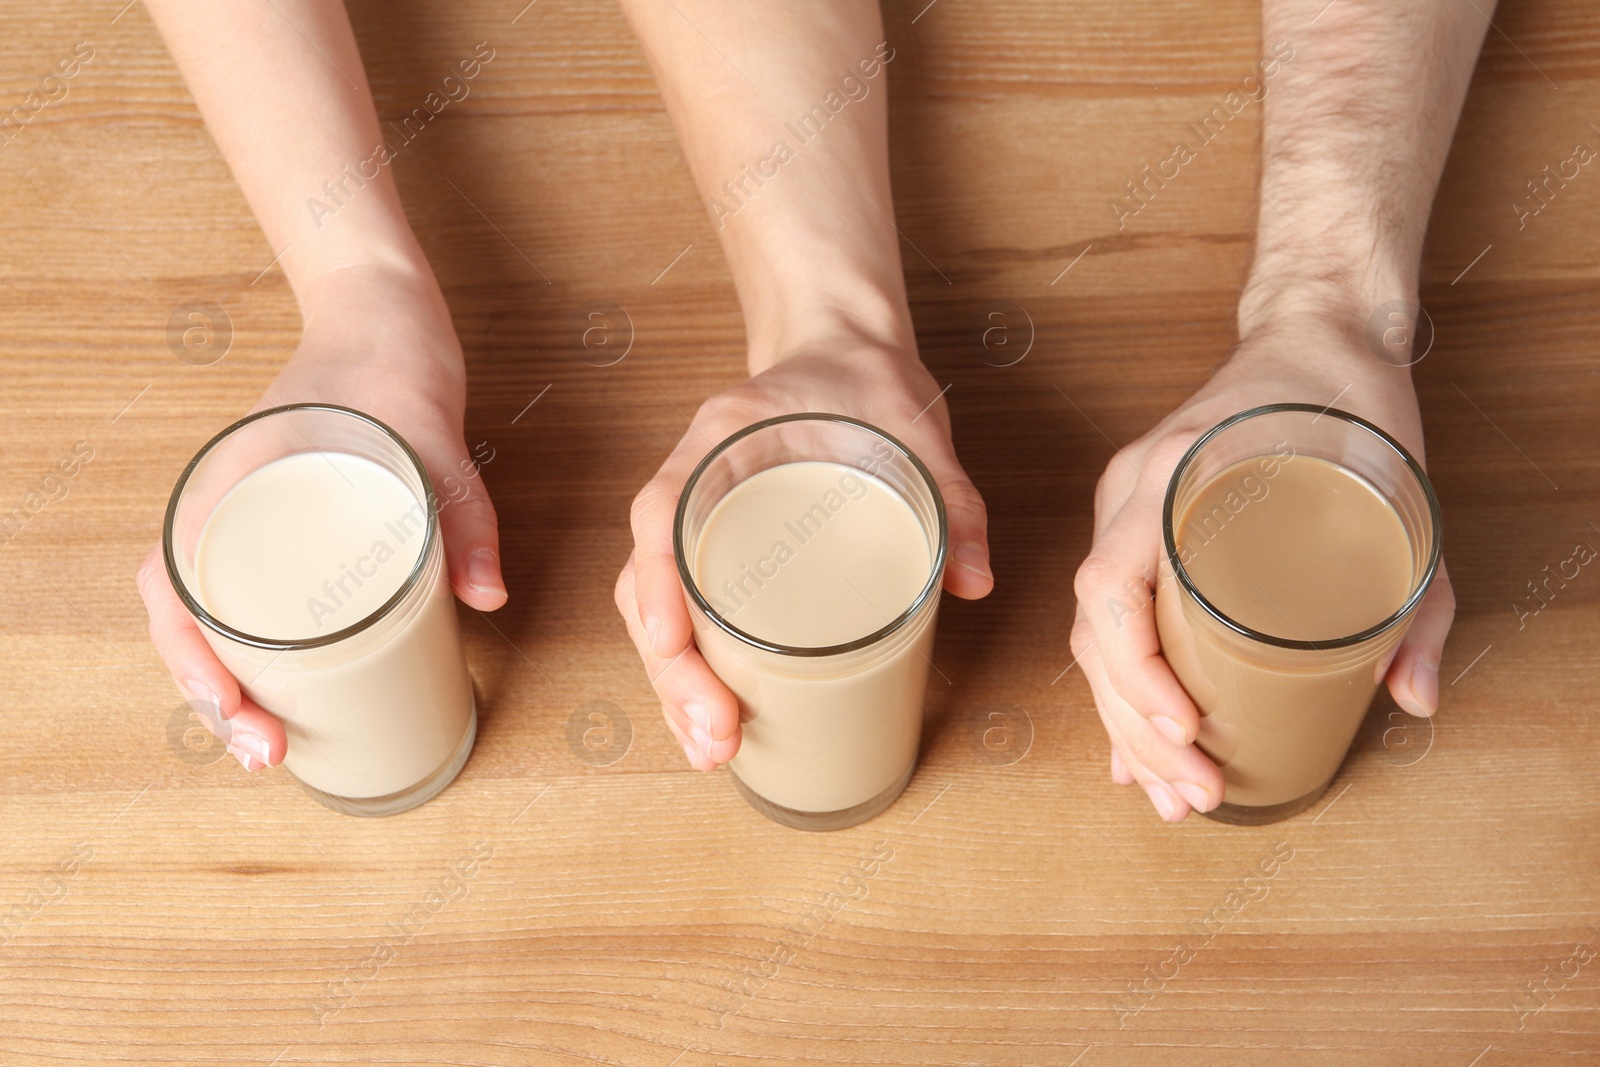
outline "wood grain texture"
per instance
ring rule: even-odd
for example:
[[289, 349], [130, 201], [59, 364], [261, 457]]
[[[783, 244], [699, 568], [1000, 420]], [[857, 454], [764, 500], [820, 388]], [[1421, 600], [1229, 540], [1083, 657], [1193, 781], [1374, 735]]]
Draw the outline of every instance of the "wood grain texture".
[[[1408, 722], [1381, 698], [1323, 809], [1272, 828], [1159, 824], [1143, 797], [1109, 784], [1106, 742], [1068, 648], [1072, 573], [1089, 545], [1091, 487], [1114, 448], [1146, 430], [1224, 359], [1252, 237], [1257, 116], [1248, 113], [1119, 233], [1107, 201], [1246, 72], [1261, 50], [1251, 4], [924, 0], [889, 4], [894, 181], [920, 343], [951, 404], [964, 461], [990, 503], [998, 588], [987, 601], [944, 605], [924, 757], [905, 798], [871, 824], [829, 835], [796, 834], [756, 817], [724, 778], [685, 770], [609, 600], [629, 543], [626, 507], [704, 398], [740, 376], [742, 334], [730, 283], [640, 52], [611, 4], [507, 3], [358, 4], [353, 13], [382, 114], [403, 115], [480, 39], [494, 43], [497, 60], [395, 164], [409, 211], [447, 291], [470, 363], [469, 439], [497, 450], [485, 474], [502, 514], [511, 602], [493, 621], [463, 620], [485, 712], [476, 752], [457, 784], [422, 809], [384, 821], [349, 820], [316, 806], [281, 772], [253, 775], [186, 744], [179, 698], [147, 641], [131, 573], [155, 538], [168, 489], [195, 448], [257, 399], [298, 337], [292, 297], [142, 7], [98, 1], [0, 6], [0, 106], [9, 110], [80, 39], [97, 51], [67, 95], [0, 148], [1, 512], [15, 507], [82, 440], [94, 460], [0, 552], [0, 707], [0, 1063], [13, 1067], [109, 1060], [147, 1063], [759, 1064], [763, 1063], [1493, 1065], [1600, 1058], [1600, 960], [1573, 964], [1576, 946], [1600, 946], [1596, 683], [1600, 577], [1587, 570], [1522, 627], [1512, 605], [1580, 540], [1600, 546], [1598, 174], [1587, 168], [1521, 231], [1510, 203], [1578, 141], [1600, 146], [1600, 11], [1579, 0], [1509, 1], [1496, 12], [1431, 225], [1423, 291], [1439, 340], [1416, 371], [1461, 611], [1443, 663], [1444, 707], [1435, 724]], [[203, 368], [173, 358], [167, 317], [190, 299], [225, 306], [235, 333], [225, 360]], [[610, 701], [632, 731], [625, 754], [604, 768], [580, 762], [567, 742], [568, 717], [589, 701]], [[634, 346], [614, 367], [586, 365], [572, 319], [601, 304], [625, 310]], [[1000, 368], [980, 338], [992, 311], [1034, 340], [1022, 362]], [[1013, 763], [988, 759], [972, 732], [995, 709], [1017, 726]], [[1239, 905], [1246, 877], [1278, 855], [1266, 892]], [[453, 868], [471, 869], [441, 908], [426, 908]]]

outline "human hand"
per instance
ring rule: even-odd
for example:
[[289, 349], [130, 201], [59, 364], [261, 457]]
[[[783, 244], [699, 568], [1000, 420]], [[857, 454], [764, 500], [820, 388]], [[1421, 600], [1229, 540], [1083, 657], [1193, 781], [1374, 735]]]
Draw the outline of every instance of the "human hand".
[[711, 771], [736, 755], [741, 737], [738, 701], [694, 647], [691, 619], [674, 556], [673, 527], [680, 494], [692, 470], [711, 449], [730, 434], [756, 421], [782, 414], [816, 411], [852, 416], [882, 428], [897, 437], [928, 466], [945, 500], [951, 549], [942, 587], [958, 597], [977, 600], [992, 590], [984, 502], [955, 457], [947, 405], [933, 402], [940, 390], [909, 346], [889, 346], [855, 333], [804, 346], [746, 382], [709, 399], [699, 408], [686, 435], [633, 502], [631, 517], [635, 546], [615, 585], [615, 601], [660, 700], [665, 720], [694, 768]]
[[[461, 600], [477, 610], [496, 610], [507, 600], [500, 568], [496, 514], [476, 468], [483, 452], [469, 453], [463, 434], [465, 375], [462, 353], [447, 308], [431, 276], [365, 267], [337, 271], [307, 287], [303, 307], [304, 329], [299, 348], [252, 411], [299, 402], [336, 403], [374, 415], [406, 439], [424, 462], [440, 502], [440, 521], [449, 580]], [[173, 589], [158, 544], [139, 568], [136, 581], [148, 611], [150, 638], [187, 699], [213, 709], [207, 723], [248, 771], [283, 761], [287, 743], [283, 723], [241, 693], [239, 682], [222, 665]]]
[[[1152, 606], [1157, 572], [1162, 556], [1162, 510], [1167, 484], [1181, 457], [1199, 436], [1229, 415], [1263, 404], [1295, 401], [1340, 407], [1366, 418], [1394, 436], [1422, 463], [1424, 454], [1420, 415], [1408, 370], [1375, 359], [1361, 338], [1328, 317], [1303, 315], [1252, 331], [1213, 378], [1146, 435], [1117, 452], [1096, 486], [1094, 544], [1076, 576], [1077, 613], [1071, 637], [1072, 652], [1088, 678], [1102, 722], [1112, 742], [1111, 776], [1119, 784], [1140, 783], [1163, 820], [1179, 821], [1192, 810], [1209, 811], [1223, 800], [1224, 781], [1220, 769], [1195, 746], [1200, 714], [1162, 655]], [[1384, 675], [1396, 703], [1415, 716], [1433, 715], [1438, 703], [1438, 665], [1456, 604], [1443, 563]]]

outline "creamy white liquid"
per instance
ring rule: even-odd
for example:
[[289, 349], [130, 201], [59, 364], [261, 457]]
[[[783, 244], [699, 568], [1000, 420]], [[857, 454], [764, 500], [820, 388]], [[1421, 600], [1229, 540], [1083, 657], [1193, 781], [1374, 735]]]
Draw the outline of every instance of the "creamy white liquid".
[[415, 564], [425, 540], [426, 515], [420, 501], [399, 478], [372, 460], [346, 453], [307, 452], [278, 459], [249, 474], [220, 500], [208, 519], [196, 549], [197, 594], [208, 611], [235, 628], [269, 640], [297, 640], [326, 635], [356, 624], [383, 605], [401, 586]]
[[[889, 485], [850, 466], [809, 460], [768, 468], [735, 487], [708, 514], [694, 551], [692, 570], [699, 588], [732, 624], [762, 641], [815, 649], [845, 643], [873, 634], [906, 610], [928, 582], [934, 553], [916, 513]], [[832, 812], [854, 807], [883, 793], [908, 772], [916, 758], [936, 605], [929, 605], [917, 618], [880, 643], [852, 652], [823, 657], [781, 656], [752, 649], [706, 620], [697, 618], [697, 643], [709, 664], [742, 701], [743, 741], [730, 767], [749, 788], [777, 805], [804, 812]]]
[[[228, 625], [262, 639], [299, 640], [330, 635], [361, 623], [391, 599], [414, 569], [426, 540], [426, 510], [407, 485], [387, 469], [365, 458], [338, 452], [306, 452], [278, 459], [245, 476], [216, 504], [199, 538], [194, 561], [196, 594], [207, 611]], [[202, 628], [212, 646], [251, 698], [284, 721], [290, 739], [285, 765], [306, 784], [336, 796], [366, 799], [402, 791], [438, 770], [462, 744], [472, 715], [472, 692], [441, 554], [436, 547], [425, 563], [419, 586], [388, 614], [357, 633], [320, 648], [278, 652], [245, 647]]]

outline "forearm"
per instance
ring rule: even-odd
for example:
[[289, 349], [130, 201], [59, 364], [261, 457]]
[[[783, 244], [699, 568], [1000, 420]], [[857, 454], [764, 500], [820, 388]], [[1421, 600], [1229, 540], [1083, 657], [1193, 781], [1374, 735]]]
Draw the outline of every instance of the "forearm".
[[695, 180], [730, 265], [746, 319], [753, 374], [805, 345], [825, 340], [830, 331], [851, 330], [907, 352], [914, 350], [893, 213], [887, 149], [887, 63], [892, 60], [876, 5], [852, 0], [769, 0], [747, 5], [724, 0], [623, 0], [622, 5], [648, 56]]
[[316, 280], [342, 268], [369, 267], [409, 276], [430, 288], [434, 283], [400, 204], [360, 56], [341, 0], [148, 0], [147, 4], [210, 129], [302, 304], [314, 292]]
[[1415, 299], [1422, 246], [1430, 211], [1493, 1], [1426, 0], [1412, 6], [1369, 0], [1263, 0], [1263, 46], [1286, 42], [1294, 50], [1264, 101], [1259, 215], [1255, 258], [1239, 312], [1241, 337], [1288, 315], [1331, 309], [1357, 329], [1373, 307], [1388, 301]]

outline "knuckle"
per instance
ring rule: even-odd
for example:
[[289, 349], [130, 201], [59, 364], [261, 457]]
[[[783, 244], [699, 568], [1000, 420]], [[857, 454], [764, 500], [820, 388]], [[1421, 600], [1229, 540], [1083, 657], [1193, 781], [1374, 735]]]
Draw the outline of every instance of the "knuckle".
[[1117, 572], [1116, 564], [1108, 558], [1091, 554], [1079, 567], [1074, 578], [1074, 591], [1080, 603], [1087, 604], [1091, 602], [1099, 591], [1116, 582], [1115, 576]]
[[1092, 628], [1088, 623], [1080, 620], [1073, 627], [1069, 641], [1069, 645], [1074, 658], [1078, 660], [1083, 660], [1097, 649], [1097, 645]]
[[958, 477], [945, 482], [940, 488], [948, 509], [965, 512], [983, 523], [987, 523], [987, 506], [977, 487], [966, 477]]
[[[1194, 437], [1190, 435], [1173, 435], [1169, 434], [1162, 437], [1150, 447], [1145, 456], [1145, 467], [1151, 472], [1164, 478], [1175, 469], [1194, 441]], [[1135, 462], [1135, 458], [1130, 458], [1129, 462]]]
[[164, 561], [153, 553], [141, 563], [135, 573], [136, 586], [142, 597], [147, 603], [150, 601], [152, 593], [158, 589], [158, 582], [165, 579]]
[[630, 608], [634, 607], [634, 580], [631, 563], [620, 572], [614, 585], [613, 594], [614, 604], [626, 620]]
[[675, 499], [676, 493], [672, 491], [658, 478], [652, 478], [639, 492], [633, 500], [630, 509], [630, 522], [637, 534], [654, 516], [664, 503], [669, 503]]

